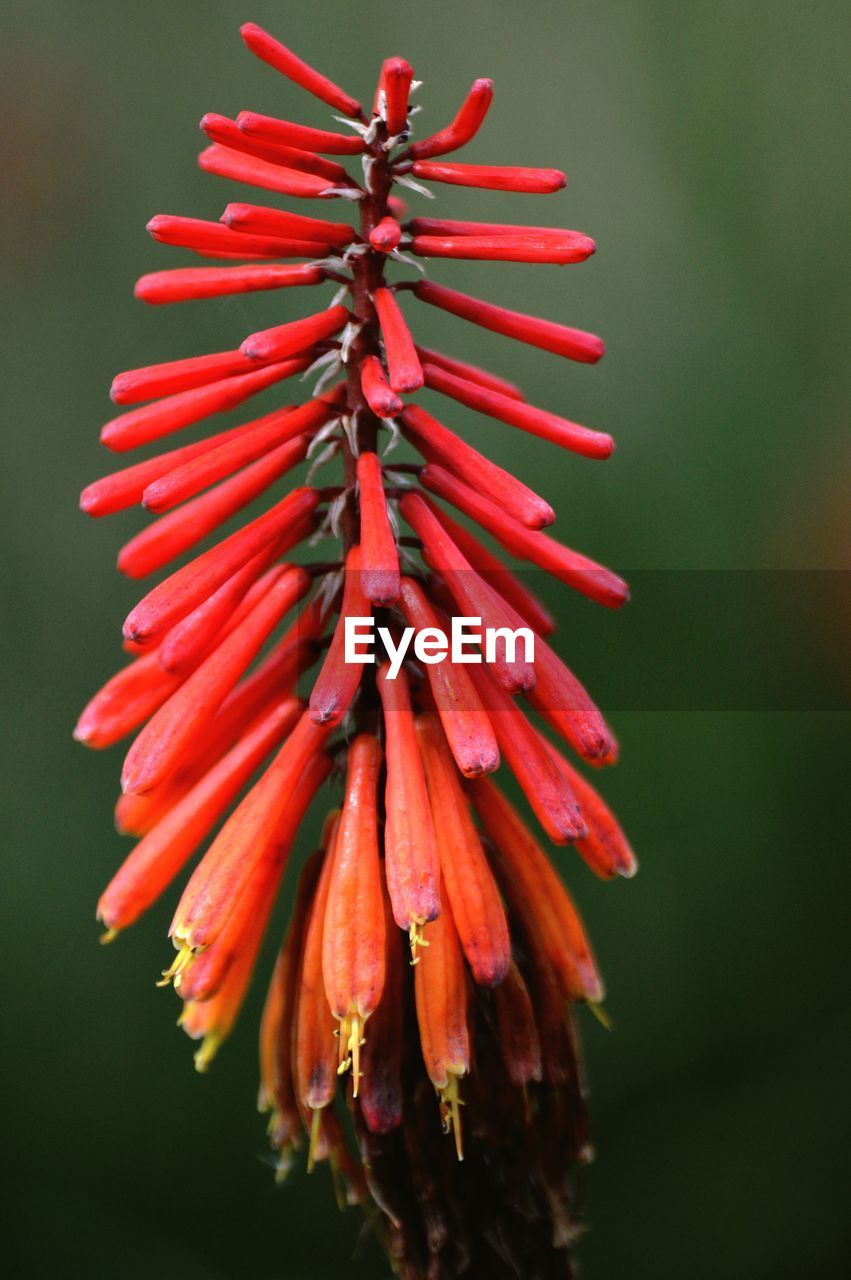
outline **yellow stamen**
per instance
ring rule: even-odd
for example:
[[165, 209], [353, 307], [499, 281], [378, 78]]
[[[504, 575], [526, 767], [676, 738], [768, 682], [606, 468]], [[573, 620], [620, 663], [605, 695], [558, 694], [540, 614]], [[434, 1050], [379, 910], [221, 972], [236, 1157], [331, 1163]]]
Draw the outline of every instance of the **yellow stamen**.
[[276, 1183], [281, 1184], [285, 1182], [293, 1166], [293, 1154], [291, 1146], [281, 1150], [275, 1169], [275, 1179]]
[[200, 1047], [194, 1055], [194, 1062], [196, 1070], [200, 1073], [205, 1073], [216, 1055], [223, 1041], [222, 1037], [214, 1032], [208, 1032], [204, 1037]]
[[311, 1124], [308, 1154], [307, 1165], [307, 1173], [312, 1172], [316, 1161], [316, 1153], [321, 1133], [321, 1108], [313, 1109]]
[[607, 1030], [612, 1030], [613, 1024], [612, 1020], [609, 1015], [600, 1002], [588, 1001], [588, 1007], [592, 1014], [601, 1024]]
[[113, 942], [118, 936], [119, 930], [112, 928], [108, 928], [99, 936], [99, 943], [102, 945], [107, 945]]
[[156, 984], [157, 988], [167, 987], [174, 980], [176, 988], [180, 976], [193, 959], [195, 953], [186, 943], [182, 943], [172, 964], [168, 969], [162, 972], [162, 978]]
[[417, 947], [424, 948], [429, 947], [429, 941], [425, 938], [424, 931], [426, 921], [422, 918], [415, 916], [409, 928], [409, 937], [411, 952], [411, 966], [415, 965], [419, 963], [421, 956], [417, 954]]
[[446, 1085], [439, 1089], [441, 1119], [444, 1133], [453, 1132], [457, 1157], [459, 1161], [463, 1160], [463, 1145], [460, 1114], [460, 1107], [464, 1105], [459, 1093], [459, 1076], [449, 1073]]
[[351, 1068], [353, 1084], [353, 1096], [357, 1098], [359, 1082], [361, 1075], [359, 1066], [360, 1048], [365, 1042], [362, 1032], [365, 1021], [358, 1012], [350, 1012], [342, 1019], [339, 1031], [340, 1057], [337, 1074], [341, 1075]]

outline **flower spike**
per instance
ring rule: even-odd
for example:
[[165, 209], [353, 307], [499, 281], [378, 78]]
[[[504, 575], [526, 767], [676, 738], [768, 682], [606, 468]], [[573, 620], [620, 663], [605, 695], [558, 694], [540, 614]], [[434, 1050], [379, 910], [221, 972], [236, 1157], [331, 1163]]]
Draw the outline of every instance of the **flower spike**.
[[[99, 898], [104, 942], [131, 926], [185, 874], [169, 931], [174, 955], [159, 985], [175, 985], [198, 1070], [206, 1071], [237, 1019], [313, 800], [327, 779], [335, 792], [317, 850], [303, 865], [260, 1021], [260, 1095], [279, 1179], [304, 1147], [308, 1170], [327, 1159], [340, 1204], [364, 1204], [397, 1272], [411, 1280], [472, 1274], [569, 1275], [577, 1230], [571, 1171], [588, 1156], [589, 1134], [575, 1004], [599, 1010], [603, 987], [581, 918], [541, 842], [571, 845], [600, 880], [633, 876], [637, 861], [608, 803], [550, 738], [553, 733], [594, 768], [614, 763], [619, 747], [600, 709], [553, 648], [554, 614], [530, 588], [529, 565], [610, 608], [627, 601], [625, 582], [548, 531], [555, 506], [469, 443], [456, 404], [562, 448], [565, 467], [612, 454], [612, 436], [571, 421], [568, 402], [539, 408], [513, 380], [508, 363], [421, 345], [400, 305], [402, 292], [483, 329], [591, 366], [604, 354], [597, 335], [472, 297], [431, 279], [459, 260], [566, 265], [590, 260], [596, 244], [580, 230], [422, 215], [400, 198], [445, 197], [453, 187], [552, 195], [566, 183], [561, 169], [457, 163], [452, 155], [474, 139], [494, 98], [492, 81], [477, 78], [451, 123], [419, 139], [413, 66], [397, 55], [383, 59], [369, 119], [358, 101], [253, 22], [240, 28], [248, 50], [336, 114], [302, 124], [286, 82], [280, 107], [203, 116], [200, 170], [265, 194], [235, 193], [216, 220], [159, 213], [147, 225], [154, 241], [202, 260], [142, 275], [134, 295], [153, 306], [266, 292], [272, 313], [209, 349], [189, 341], [173, 360], [152, 352], [112, 379], [115, 414], [100, 437], [116, 453], [153, 445], [155, 451], [87, 485], [79, 505], [92, 518], [144, 507], [119, 554], [119, 570], [133, 579], [159, 575], [123, 624], [124, 665], [87, 703], [74, 736], [96, 750], [128, 739], [114, 824], [136, 843]], [[542, 831], [540, 842], [490, 778], [503, 763]], [[345, 200], [345, 219], [294, 211], [292, 200]], [[212, 420], [263, 393], [267, 403], [223, 426]], [[296, 307], [298, 285], [323, 290], [313, 306]], [[393, 279], [403, 262], [424, 278]]]

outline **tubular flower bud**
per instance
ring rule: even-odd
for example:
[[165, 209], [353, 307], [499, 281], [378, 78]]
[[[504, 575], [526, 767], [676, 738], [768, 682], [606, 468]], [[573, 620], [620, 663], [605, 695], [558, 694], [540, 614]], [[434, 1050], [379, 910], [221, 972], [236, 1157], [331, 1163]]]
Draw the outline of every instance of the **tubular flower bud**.
[[494, 995], [498, 1021], [500, 1046], [507, 1073], [513, 1085], [522, 1086], [541, 1080], [542, 1070], [540, 1041], [535, 1023], [533, 1005], [527, 986], [516, 964], [513, 961], [504, 980], [495, 990]]
[[264, 547], [298, 525], [317, 506], [318, 496], [315, 490], [300, 488], [293, 491], [273, 508], [192, 561], [159, 584], [132, 610], [125, 623], [125, 636], [147, 643], [157, 635], [161, 635], [205, 600], [226, 580]]
[[330, 337], [346, 324], [348, 313], [344, 306], [338, 305], [316, 315], [275, 327], [249, 336], [243, 343], [240, 350], [254, 361], [276, 360], [291, 356], [306, 349], [321, 339]]
[[122, 774], [122, 788], [125, 792], [142, 793], [154, 789], [165, 777], [180, 758], [188, 741], [201, 733], [278, 623], [307, 590], [310, 584], [309, 575], [302, 569], [288, 569], [278, 573], [274, 583], [245, 620], [189, 677], [147, 724], [128, 754]]
[[98, 916], [111, 931], [127, 928], [154, 902], [178, 873], [257, 767], [275, 744], [293, 728], [300, 712], [300, 705], [296, 699], [288, 699], [259, 720], [162, 818], [140, 842], [126, 860], [98, 901]]
[[514, 774], [547, 835], [556, 845], [571, 842], [587, 834], [586, 828], [575, 797], [564, 776], [558, 769], [533, 728], [512, 699], [490, 676], [485, 667], [477, 667], [473, 677], [495, 730], [501, 753]]
[[367, 599], [375, 606], [386, 606], [395, 603], [399, 595], [400, 585], [399, 563], [395, 537], [388, 516], [380, 461], [375, 453], [369, 452], [360, 455], [357, 461], [357, 476], [359, 488], [360, 516], [360, 561], [362, 590]]
[[628, 586], [618, 576], [587, 558], [561, 545], [542, 533], [525, 528], [492, 501], [439, 466], [427, 465], [420, 474], [420, 481], [426, 489], [450, 502], [496, 538], [512, 555], [531, 562], [590, 598], [610, 607], [620, 607], [628, 599]]
[[386, 254], [391, 253], [398, 247], [402, 238], [402, 230], [396, 219], [390, 216], [385, 216], [370, 233], [369, 242], [373, 249]]
[[365, 734], [355, 739], [350, 748], [345, 797], [334, 852], [323, 934], [322, 967], [325, 990], [331, 1010], [340, 1023], [338, 1072], [352, 1071], [353, 1093], [357, 1096], [360, 1077], [360, 1054], [365, 1022], [379, 1005], [385, 981], [385, 919], [379, 858], [377, 798], [378, 777], [383, 758], [378, 740]]
[[[328, 1106], [335, 1094], [338, 1055], [333, 1033], [334, 1021], [325, 994], [322, 970], [323, 937], [338, 821], [331, 815], [327, 826], [321, 868], [307, 921], [301, 953], [297, 990], [296, 1018], [293, 1048], [297, 1099], [302, 1109], [308, 1115]], [[313, 1144], [314, 1127], [311, 1123], [311, 1140]]]
[[305, 285], [318, 285], [326, 278], [322, 267], [307, 263], [292, 265], [269, 264], [222, 267], [179, 268], [146, 274], [137, 281], [134, 291], [135, 297], [149, 304], [164, 304]]
[[488, 166], [415, 160], [412, 167], [414, 176], [420, 179], [462, 186], [534, 194], [551, 193], [564, 187], [566, 183], [565, 175], [560, 170], [504, 166]]
[[[211, 438], [203, 456], [193, 456], [171, 467], [145, 488], [142, 494], [142, 503], [147, 510], [158, 514], [167, 510], [266, 454], [277, 446], [298, 439], [302, 432], [310, 436], [335, 415], [332, 404], [319, 398], [297, 408], [290, 406]], [[302, 449], [300, 444], [293, 447], [294, 454]]]
[[[444, 579], [447, 587], [462, 615], [482, 618], [494, 631], [506, 627], [510, 620], [508, 610], [500, 596], [479, 577], [452, 541], [423, 497], [417, 494], [406, 494], [400, 503], [400, 512], [422, 539], [425, 559]], [[509, 650], [505, 638], [501, 638], [492, 660], [498, 682], [510, 692], [534, 689], [536, 677], [533, 662]]]
[[471, 784], [477, 811], [483, 827], [495, 847], [494, 864], [502, 890], [513, 910], [520, 914], [526, 913], [537, 930], [553, 970], [559, 978], [566, 998], [587, 1000], [598, 1003], [603, 999], [604, 990], [580, 918], [567, 892], [548, 859], [512, 807], [487, 779]]
[[552, 523], [556, 517], [550, 505], [513, 476], [479, 453], [419, 406], [413, 405], [406, 407], [402, 415], [402, 431], [427, 460], [449, 468], [461, 479], [478, 491], [490, 494], [496, 502], [522, 524], [535, 529]]
[[373, 299], [384, 344], [391, 388], [398, 393], [408, 393], [418, 390], [423, 384], [422, 370], [410, 332], [394, 295], [388, 288], [383, 287], [375, 291]]
[[566, 232], [560, 237], [538, 235], [534, 233], [507, 235], [473, 235], [459, 236], [415, 235], [410, 242], [411, 251], [418, 256], [427, 257], [536, 263], [563, 265], [582, 262], [594, 253], [596, 248], [594, 241], [580, 233]]
[[382, 418], [395, 417], [403, 409], [403, 403], [390, 386], [382, 364], [377, 356], [367, 356], [363, 362], [361, 374], [361, 385], [364, 397], [373, 413]]
[[310, 696], [310, 714], [316, 723], [331, 726], [339, 724], [346, 714], [358, 689], [363, 669], [361, 665], [346, 660], [346, 627], [348, 619], [368, 617], [372, 611], [364, 591], [359, 547], [353, 547], [347, 556], [340, 616], [328, 650]]
[[206, 536], [260, 495], [304, 457], [307, 442], [303, 439], [281, 445], [208, 493], [201, 495], [143, 531], [123, 547], [118, 556], [118, 569], [131, 578], [143, 577], [171, 562]]
[[[615, 574], [542, 531], [556, 520], [551, 504], [468, 442], [461, 418], [446, 425], [410, 398], [423, 389], [586, 458], [607, 458], [612, 437], [528, 402], [504, 356], [478, 363], [418, 343], [399, 305], [402, 291], [494, 333], [591, 365], [604, 353], [596, 335], [462, 294], [431, 279], [387, 278], [393, 272], [451, 270], [452, 259], [566, 264], [591, 258], [595, 242], [577, 230], [424, 216], [408, 209], [430, 183], [530, 193], [554, 192], [565, 183], [561, 170], [447, 162], [482, 126], [494, 93], [490, 79], [476, 80], [451, 124], [418, 140], [414, 70], [402, 57], [384, 58], [369, 119], [356, 99], [251, 22], [240, 31], [249, 50], [283, 76], [277, 113], [204, 114], [201, 170], [272, 194], [226, 202], [219, 220], [157, 214], [147, 226], [153, 240], [211, 261], [142, 275], [135, 296], [153, 305], [245, 294], [262, 291], [328, 286], [306, 316], [286, 306], [205, 350], [201, 339], [171, 361], [152, 351], [112, 380], [116, 414], [100, 436], [107, 448], [124, 453], [193, 427], [191, 438], [97, 479], [81, 493], [80, 508], [93, 518], [144, 507], [118, 559], [127, 577], [159, 576], [125, 619], [122, 647], [131, 656], [83, 709], [74, 737], [99, 750], [130, 736], [114, 823], [137, 842], [102, 893], [97, 910], [109, 942], [188, 876], [172, 907], [173, 959], [159, 985], [174, 984], [202, 1072], [235, 1026], [291, 857], [303, 860], [297, 836], [324, 781], [335, 789], [318, 851], [303, 866], [262, 1016], [259, 1091], [280, 1178], [305, 1146], [308, 1169], [327, 1159], [341, 1203], [364, 1203], [397, 1272], [410, 1280], [478, 1274], [569, 1275], [576, 1226], [571, 1174], [590, 1149], [575, 1004], [601, 1002], [603, 988], [580, 916], [543, 848], [487, 776], [504, 760], [551, 842], [571, 842], [599, 879], [633, 875], [637, 861], [606, 800], [526, 716], [527, 709], [593, 767], [614, 763], [618, 746], [601, 711], [552, 646], [554, 616], [530, 589], [529, 565], [611, 607], [626, 602], [627, 587]], [[300, 123], [292, 84], [331, 108], [336, 118]], [[265, 403], [216, 431], [209, 420], [264, 393]], [[276, 197], [325, 200], [326, 218], [295, 212]], [[267, 510], [248, 509], [266, 492]]]
[[464, 1159], [460, 1108], [463, 1104], [460, 1095], [459, 1080], [470, 1071], [471, 1054], [468, 1015], [469, 996], [462, 952], [451, 909], [446, 905], [429, 929], [429, 962], [417, 965], [414, 982], [418, 1028], [426, 1071], [440, 1098], [440, 1109], [444, 1132], [453, 1133], [458, 1160]]
[[579, 425], [550, 412], [536, 408], [459, 378], [437, 368], [426, 366], [424, 372], [427, 386], [472, 408], [586, 457], [604, 459], [610, 455], [614, 447], [611, 437]]
[[363, 115], [360, 104], [331, 81], [299, 58], [284, 45], [256, 24], [248, 22], [240, 28], [240, 34], [248, 49], [259, 58], [301, 87], [336, 110], [353, 118]]
[[517, 400], [523, 401], [525, 397], [518, 387], [507, 380], [477, 366], [454, 358], [432, 349], [417, 346], [417, 352], [423, 365], [428, 363], [466, 380], [475, 382]]
[[407, 676], [403, 668], [394, 679], [389, 677], [389, 667], [383, 666], [377, 674], [384, 718], [386, 745], [385, 829], [384, 834], [385, 874], [396, 925], [409, 934], [413, 962], [419, 962], [417, 948], [424, 943], [423, 926], [437, 916], [440, 910], [438, 845], [420, 748], [418, 744]]
[[442, 510], [432, 506], [433, 511], [449, 536], [474, 569], [531, 628], [539, 635], [551, 634], [555, 629], [555, 622], [548, 610], [517, 576], [504, 566], [500, 560], [482, 545], [470, 531], [462, 527]]
[[458, 937], [474, 978], [481, 986], [496, 986], [504, 979], [510, 960], [510, 946], [507, 923], [498, 891], [484, 854], [450, 752], [437, 722], [431, 715], [420, 715], [416, 722], [416, 730], [426, 774], [431, 808], [435, 816], [439, 859], [445, 893], [448, 897]]
[[205, 385], [220, 378], [249, 371], [252, 367], [252, 363], [238, 352], [230, 351], [154, 365], [118, 374], [113, 380], [110, 390], [110, 397], [115, 403], [128, 404], [155, 398]]
[[306, 150], [345, 155], [357, 155], [365, 149], [362, 137], [338, 134], [297, 124], [249, 111], [239, 113], [236, 121], [238, 128], [247, 136]]
[[385, 923], [385, 976], [381, 1000], [369, 1023], [369, 1033], [361, 1050], [361, 1076], [359, 1086], [360, 1110], [367, 1128], [375, 1134], [389, 1133], [402, 1122], [404, 1105], [402, 1076], [403, 1038], [400, 1034], [403, 1016], [403, 1001], [405, 993], [405, 973], [402, 936], [395, 926], [386, 884], [384, 893]]
[[604, 355], [604, 346], [599, 337], [567, 326], [509, 310], [428, 281], [422, 281], [415, 284], [414, 291], [418, 298], [487, 329], [571, 359], [594, 363]]
[[349, 225], [319, 219], [272, 208], [240, 203], [229, 203], [220, 219], [228, 228], [243, 233], [275, 237], [295, 237], [319, 242], [326, 246], [344, 247], [357, 239], [357, 232]]
[[187, 248], [206, 255], [247, 258], [323, 257], [324, 247], [322, 243], [305, 237], [301, 239], [243, 234], [219, 223], [167, 215], [157, 215], [148, 224], [147, 229], [153, 238], [160, 243]]
[[413, 143], [408, 151], [411, 157], [420, 160], [448, 153], [460, 149], [476, 135], [484, 120], [493, 98], [493, 84], [491, 80], [482, 78], [475, 81], [455, 118], [449, 126], [429, 137]]
[[318, 851], [306, 863], [299, 878], [294, 908], [284, 942], [277, 957], [261, 1019], [259, 1048], [260, 1080], [258, 1111], [271, 1113], [267, 1129], [272, 1145], [279, 1154], [278, 1177], [286, 1175], [290, 1154], [302, 1146], [301, 1120], [295, 1090], [293, 1046], [298, 998], [299, 970], [313, 895], [321, 867], [322, 855]]
[[220, 933], [235, 903], [274, 844], [282, 816], [308, 800], [327, 772], [328, 764], [320, 751], [328, 732], [304, 715], [258, 783], [248, 793], [230, 817], [194, 872], [181, 898], [170, 932], [178, 949], [193, 952], [210, 945]]
[[[493, 728], [465, 665], [443, 663], [426, 667], [434, 702], [441, 720], [443, 730], [458, 768], [465, 776], [474, 777], [494, 771], [499, 765], [499, 752]], [[438, 627], [439, 618], [421, 588], [411, 578], [402, 578], [400, 603], [407, 622], [417, 631], [434, 631]]]
[[207, 417], [233, 408], [257, 393], [301, 371], [302, 366], [297, 360], [283, 360], [249, 372], [216, 381], [201, 387], [178, 393], [119, 416], [104, 425], [101, 432], [101, 443], [120, 453], [146, 444]]
[[345, 169], [332, 163], [328, 163], [326, 176], [321, 176], [285, 166], [214, 144], [199, 153], [198, 164], [203, 171], [214, 175], [290, 196], [309, 199], [328, 197], [333, 191], [332, 182], [344, 180]]
[[226, 159], [227, 151], [240, 153], [246, 156], [291, 170], [314, 175], [332, 182], [349, 180], [345, 170], [339, 163], [325, 159], [311, 151], [260, 139], [249, 135], [241, 129], [236, 121], [213, 113], [206, 113], [199, 125], [217, 149], [218, 154]]
[[379, 93], [384, 97], [384, 120], [388, 134], [392, 139], [402, 134], [406, 127], [408, 110], [408, 98], [413, 76], [413, 69], [403, 58], [395, 57], [385, 60], [381, 69]]

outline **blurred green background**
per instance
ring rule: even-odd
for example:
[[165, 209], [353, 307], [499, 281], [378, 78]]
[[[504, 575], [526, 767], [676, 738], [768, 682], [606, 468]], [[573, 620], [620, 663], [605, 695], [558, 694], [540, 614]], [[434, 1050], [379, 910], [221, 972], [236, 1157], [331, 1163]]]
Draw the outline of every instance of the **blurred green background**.
[[196, 171], [197, 121], [206, 109], [233, 114], [244, 105], [322, 125], [329, 113], [245, 53], [236, 29], [248, 17], [265, 25], [353, 92], [368, 97], [382, 56], [402, 52], [423, 80], [421, 128], [442, 126], [476, 75], [495, 78], [497, 101], [469, 161], [563, 165], [568, 189], [547, 201], [441, 188], [434, 207], [451, 216], [559, 223], [594, 234], [600, 252], [582, 268], [437, 263], [435, 279], [604, 334], [610, 350], [600, 367], [571, 366], [410, 302], [406, 308], [422, 339], [500, 370], [539, 403], [614, 433], [620, 448], [606, 467], [565, 456], [467, 413], [450, 417], [559, 507], [559, 536], [632, 577], [635, 601], [617, 617], [546, 587], [563, 623], [562, 651], [608, 711], [623, 743], [622, 765], [604, 778], [643, 863], [635, 882], [601, 885], [567, 854], [557, 854], [587, 917], [610, 988], [611, 1034], [585, 1019], [597, 1161], [587, 1177], [583, 1273], [589, 1280], [835, 1277], [848, 1243], [847, 1184], [847, 867], [849, 438], [844, 430], [841, 218], [846, 206], [841, 79], [845, 5], [774, 0], [475, 0], [416, 4], [207, 0], [6, 2], [3, 153], [4, 551], [4, 917], [3, 1078], [10, 1275], [207, 1279], [386, 1275], [354, 1212], [338, 1216], [325, 1170], [275, 1188], [254, 1103], [259, 981], [235, 1036], [207, 1078], [195, 1077], [173, 995], [154, 990], [173, 898], [110, 950], [97, 947], [93, 904], [124, 850], [110, 823], [121, 752], [100, 759], [70, 742], [78, 708], [119, 662], [119, 624], [140, 590], [116, 578], [113, 556], [140, 516], [93, 524], [75, 511], [78, 489], [111, 466], [97, 442], [110, 375], [123, 368], [235, 345], [247, 332], [304, 309], [304, 293], [146, 310], [130, 296], [135, 276], [188, 258], [148, 242], [143, 225], [155, 211], [216, 217], [237, 189]]

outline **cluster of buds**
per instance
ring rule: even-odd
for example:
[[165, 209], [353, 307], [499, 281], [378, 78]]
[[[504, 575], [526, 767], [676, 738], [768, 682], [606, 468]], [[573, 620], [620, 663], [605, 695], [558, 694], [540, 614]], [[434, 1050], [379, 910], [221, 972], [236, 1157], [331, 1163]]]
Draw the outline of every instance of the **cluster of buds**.
[[[119, 569], [137, 579], [190, 555], [132, 609], [123, 630], [130, 661], [93, 697], [76, 726], [78, 740], [100, 749], [136, 733], [125, 759], [116, 825], [139, 840], [101, 897], [98, 912], [109, 940], [133, 923], [194, 860], [170, 929], [176, 956], [162, 977], [183, 1000], [182, 1028], [200, 1042], [195, 1063], [204, 1071], [236, 1021], [301, 823], [323, 784], [344, 784], [317, 851], [304, 865], [261, 1022], [261, 1103], [283, 1175], [298, 1148], [332, 1165], [342, 1197], [365, 1204], [400, 1276], [568, 1274], [575, 1226], [572, 1175], [589, 1150], [573, 1006], [601, 1004], [602, 984], [579, 914], [534, 831], [575, 850], [599, 878], [633, 875], [636, 861], [611, 810], [540, 725], [593, 767], [613, 763], [617, 745], [599, 709], [547, 642], [554, 623], [543, 602], [469, 528], [470, 521], [513, 558], [547, 572], [595, 602], [617, 608], [628, 596], [622, 579], [542, 531], [556, 518], [550, 504], [408, 397], [423, 388], [592, 460], [610, 455], [612, 438], [531, 404], [511, 381], [414, 341], [400, 302], [409, 298], [566, 358], [593, 364], [604, 350], [597, 336], [470, 297], [424, 278], [388, 281], [389, 269], [436, 257], [575, 264], [594, 253], [594, 241], [577, 231], [407, 216], [398, 187], [431, 197], [430, 182], [544, 195], [565, 186], [559, 170], [454, 163], [443, 158], [473, 139], [491, 106], [492, 82], [478, 79], [449, 126], [413, 142], [413, 69], [398, 56], [384, 61], [371, 112], [253, 23], [241, 31], [249, 51], [333, 109], [341, 132], [251, 113], [204, 116], [201, 169], [277, 195], [344, 202], [357, 226], [255, 204], [229, 203], [218, 222], [160, 214], [147, 226], [153, 238], [216, 261], [142, 276], [135, 294], [151, 305], [331, 283], [335, 295], [312, 314], [248, 335], [238, 349], [189, 357], [118, 374], [111, 393], [123, 410], [102, 429], [102, 443], [119, 453], [164, 440], [297, 375], [315, 382], [306, 400], [149, 456], [88, 486], [82, 510], [99, 517], [139, 504], [158, 517], [120, 550]], [[485, 654], [437, 662], [433, 643], [460, 619], [481, 621], [496, 638]], [[199, 554], [197, 545], [308, 459], [305, 482]], [[504, 762], [534, 815], [528, 824], [488, 778]], [[374, 624], [379, 646], [374, 662], [351, 660], [348, 627]], [[308, 700], [298, 697], [301, 677], [319, 664]], [[403, 439], [419, 461], [386, 460]]]

